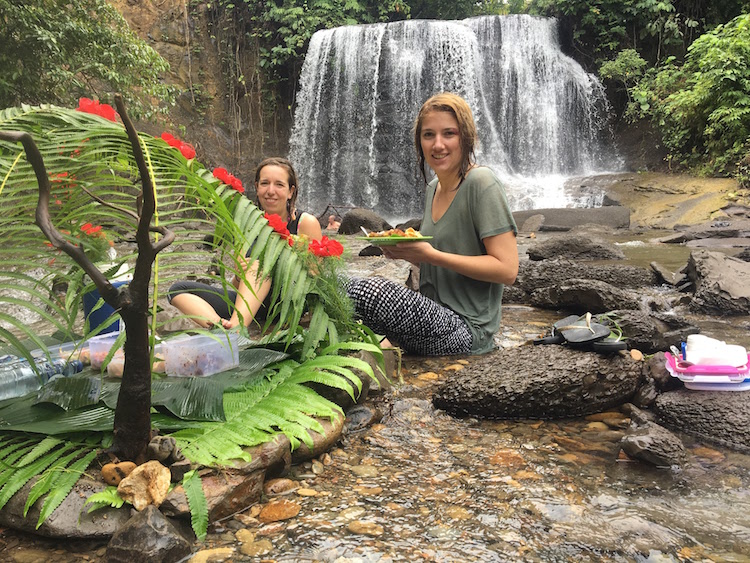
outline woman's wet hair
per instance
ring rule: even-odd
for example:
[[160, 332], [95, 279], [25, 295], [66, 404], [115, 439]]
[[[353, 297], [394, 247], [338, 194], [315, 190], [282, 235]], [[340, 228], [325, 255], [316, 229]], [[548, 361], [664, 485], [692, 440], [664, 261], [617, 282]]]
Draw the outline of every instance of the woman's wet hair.
[[[288, 159], [281, 157], [269, 157], [264, 159], [257, 165], [255, 175], [255, 184], [257, 193], [257, 185], [260, 179], [260, 174], [262, 169], [267, 166], [278, 166], [286, 170], [288, 177], [288, 183], [292, 192], [292, 196], [287, 202], [287, 212], [289, 215], [289, 220], [293, 218], [296, 202], [298, 196], [299, 186], [297, 174], [291, 163]], [[256, 202], [260, 208], [259, 201]]]
[[469, 168], [474, 162], [474, 152], [477, 141], [477, 131], [472, 112], [466, 101], [458, 95], [448, 92], [442, 92], [431, 97], [423, 104], [416, 118], [413, 129], [415, 145], [417, 152], [419, 169], [426, 184], [427, 180], [425, 157], [421, 145], [422, 124], [427, 114], [434, 112], [446, 112], [452, 114], [458, 123], [462, 159], [459, 173], [461, 182], [465, 177]]

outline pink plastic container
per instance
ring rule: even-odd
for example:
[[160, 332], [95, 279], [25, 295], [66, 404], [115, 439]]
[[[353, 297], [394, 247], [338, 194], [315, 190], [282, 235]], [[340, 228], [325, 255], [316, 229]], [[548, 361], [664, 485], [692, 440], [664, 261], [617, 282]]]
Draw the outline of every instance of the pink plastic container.
[[[677, 377], [684, 382], [688, 388], [704, 390], [722, 390], [714, 386], [723, 384], [731, 388], [726, 390], [743, 390], [747, 388], [744, 382], [750, 378], [750, 368], [748, 364], [740, 367], [711, 365], [693, 365], [677, 360], [670, 352], [665, 353], [666, 368], [673, 377]], [[708, 388], [697, 385], [708, 384]], [[747, 359], [750, 363], [750, 353]]]

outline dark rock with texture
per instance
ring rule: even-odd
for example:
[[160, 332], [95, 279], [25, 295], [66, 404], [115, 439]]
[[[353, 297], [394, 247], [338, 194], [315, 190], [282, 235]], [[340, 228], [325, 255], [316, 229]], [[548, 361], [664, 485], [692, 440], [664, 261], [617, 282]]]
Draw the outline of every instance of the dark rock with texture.
[[379, 231], [391, 229], [391, 225], [378, 215], [371, 210], [359, 208], [355, 208], [345, 214], [338, 229], [339, 234], [361, 234], [361, 227], [363, 227], [368, 231]]
[[750, 315], [750, 285], [748, 281], [750, 277], [750, 263], [726, 255], [720, 252], [713, 252], [705, 250], [697, 250], [692, 252], [688, 262], [687, 275], [695, 287], [695, 293], [689, 307], [693, 310], [702, 313], [722, 316], [733, 315]]
[[674, 434], [661, 426], [642, 417], [636, 416], [637, 409], [633, 408], [631, 412], [632, 423], [626, 435], [621, 439], [621, 446], [623, 450], [629, 457], [661, 467], [679, 466], [685, 461], [685, 449], [681, 440]]
[[156, 507], [149, 505], [142, 511], [137, 513], [123, 526], [114, 534], [107, 547], [106, 560], [111, 563], [138, 563], [159, 562], [168, 563], [181, 560], [191, 552], [191, 545]]
[[612, 244], [583, 234], [566, 234], [540, 241], [528, 248], [527, 253], [530, 260], [535, 261], [557, 258], [563, 258], [579, 260], [621, 260], [625, 258], [624, 252]]
[[[631, 349], [637, 349], [647, 354], [651, 354], [666, 350], [672, 345], [679, 347], [681, 341], [685, 341], [688, 335], [700, 333], [700, 329], [685, 319], [675, 314], [667, 313], [637, 311], [620, 309], [609, 311], [610, 316], [615, 319], [628, 343]], [[666, 372], [663, 355], [661, 355], [661, 368]], [[652, 375], [657, 381], [661, 381], [658, 375]]]
[[467, 416], [496, 419], [531, 418], [562, 418], [582, 416], [606, 410], [628, 401], [636, 390], [641, 379], [642, 363], [634, 361], [628, 354], [603, 355], [571, 349], [558, 345], [524, 346], [497, 351], [487, 355], [449, 378], [437, 391], [433, 399], [434, 406], [456, 416]]
[[711, 443], [721, 445], [746, 453], [750, 453], [750, 433], [745, 430], [750, 427], [750, 391], [735, 392], [721, 391], [699, 391], [682, 389], [662, 394], [658, 397], [653, 406], [660, 422], [669, 428], [677, 429]]
[[561, 259], [538, 261], [525, 261], [520, 264], [518, 277], [515, 285], [520, 286], [525, 292], [530, 293], [537, 289], [561, 284], [576, 279], [594, 280], [608, 283], [622, 289], [636, 289], [658, 285], [658, 279], [656, 273], [646, 268], [622, 264], [594, 264], [576, 261]]
[[529, 301], [531, 305], [551, 309], [566, 309], [580, 313], [584, 312], [603, 313], [615, 309], [638, 309], [640, 305], [638, 294], [631, 290], [624, 290], [604, 282], [580, 279], [578, 280], [570, 280], [555, 286], [543, 287], [531, 293]]

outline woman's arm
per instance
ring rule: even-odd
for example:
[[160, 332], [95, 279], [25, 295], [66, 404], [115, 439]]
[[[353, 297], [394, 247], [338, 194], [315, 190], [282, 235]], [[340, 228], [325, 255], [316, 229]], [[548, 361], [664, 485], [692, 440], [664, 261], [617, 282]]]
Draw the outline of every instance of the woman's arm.
[[227, 329], [238, 326], [241, 318], [246, 326], [250, 324], [259, 310], [271, 287], [271, 277], [262, 279], [258, 270], [258, 262], [254, 261], [250, 264], [242, 257], [240, 263], [244, 273], [244, 278], [236, 275], [232, 282], [237, 290], [234, 310], [230, 319], [222, 321], [223, 327]]
[[302, 213], [298, 225], [298, 234], [307, 236], [309, 239], [319, 241], [322, 239], [322, 231], [319, 222], [315, 217], [308, 213]]
[[473, 279], [493, 283], [499, 283], [510, 285], [515, 281], [519, 267], [517, 246], [515, 234], [511, 231], [482, 239], [487, 252], [485, 255], [469, 256], [444, 252], [436, 249], [427, 242], [415, 243], [401, 243], [391, 247], [384, 248], [384, 252], [390, 257], [407, 260], [417, 265], [424, 262], [440, 267], [446, 268]]

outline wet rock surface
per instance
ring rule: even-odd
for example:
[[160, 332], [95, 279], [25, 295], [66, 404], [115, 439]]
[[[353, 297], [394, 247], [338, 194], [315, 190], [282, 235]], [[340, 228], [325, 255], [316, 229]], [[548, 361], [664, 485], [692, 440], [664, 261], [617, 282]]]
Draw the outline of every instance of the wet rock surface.
[[192, 545], [156, 507], [151, 505], [135, 515], [115, 533], [107, 547], [106, 554], [107, 561], [113, 563], [149, 563], [157, 561], [167, 563], [172, 563], [180, 560], [191, 553]]
[[750, 424], [750, 392], [731, 392], [697, 391], [682, 389], [659, 395], [654, 404], [654, 409], [660, 421], [667, 427], [677, 429], [713, 443], [724, 445], [745, 453], [750, 453], [750, 434], [746, 431]]
[[456, 416], [496, 419], [537, 418], [566, 418], [586, 415], [608, 409], [628, 401], [636, 390], [642, 374], [642, 364], [633, 360], [628, 354], [603, 355], [571, 349], [564, 346], [530, 346], [526, 345], [489, 354], [471, 363], [470, 367], [454, 374], [437, 390], [433, 400], [436, 407]]

